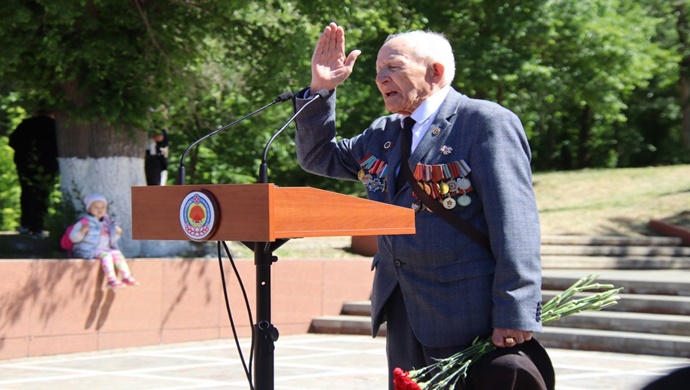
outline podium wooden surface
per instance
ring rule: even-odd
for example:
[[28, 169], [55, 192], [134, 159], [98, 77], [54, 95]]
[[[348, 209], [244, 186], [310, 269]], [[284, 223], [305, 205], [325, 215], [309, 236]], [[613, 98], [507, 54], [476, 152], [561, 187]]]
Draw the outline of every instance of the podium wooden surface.
[[215, 241], [238, 241], [271, 242], [281, 239], [335, 236], [356, 236], [415, 233], [414, 210], [308, 187], [280, 187], [270, 184], [259, 184], [144, 186], [132, 187], [132, 237], [137, 240], [189, 240], [181, 228], [179, 217], [180, 206], [186, 195], [195, 190], [206, 190], [217, 200], [220, 215], [218, 228], [208, 240]]

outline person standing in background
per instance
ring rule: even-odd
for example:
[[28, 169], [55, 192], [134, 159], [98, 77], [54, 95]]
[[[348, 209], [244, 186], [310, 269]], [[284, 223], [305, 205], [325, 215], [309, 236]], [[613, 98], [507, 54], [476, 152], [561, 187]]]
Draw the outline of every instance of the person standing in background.
[[166, 129], [158, 132], [151, 132], [146, 149], [145, 166], [146, 181], [148, 185], [154, 186], [159, 185], [165, 185], [167, 178], [168, 154], [168, 137]]
[[57, 146], [56, 123], [53, 113], [42, 110], [38, 110], [33, 116], [22, 121], [9, 137], [9, 144], [14, 150], [14, 160], [21, 189], [20, 204], [21, 212], [19, 232], [23, 234], [30, 234], [40, 237], [44, 236], [44, 221], [49, 205], [49, 197], [56, 180], [59, 171]]

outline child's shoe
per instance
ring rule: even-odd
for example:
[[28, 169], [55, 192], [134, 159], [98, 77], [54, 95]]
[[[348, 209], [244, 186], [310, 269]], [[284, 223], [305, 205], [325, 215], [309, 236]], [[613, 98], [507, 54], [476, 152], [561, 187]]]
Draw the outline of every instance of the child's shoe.
[[120, 288], [126, 286], [121, 281], [115, 278], [113, 279], [108, 280], [107, 285], [107, 287], [111, 289], [115, 289]]
[[130, 276], [122, 279], [122, 283], [125, 285], [130, 286], [138, 286], [139, 284], [139, 283], [134, 277]]

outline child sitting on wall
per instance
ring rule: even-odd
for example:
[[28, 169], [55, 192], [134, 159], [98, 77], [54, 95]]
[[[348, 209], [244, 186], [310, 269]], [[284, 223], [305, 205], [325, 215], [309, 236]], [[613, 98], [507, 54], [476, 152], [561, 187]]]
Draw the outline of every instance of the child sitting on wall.
[[[115, 222], [108, 217], [107, 212], [108, 205], [105, 197], [98, 194], [90, 194], [84, 200], [86, 211], [73, 226], [68, 238], [74, 243], [73, 256], [77, 258], [92, 259], [99, 259], [106, 278], [108, 288], [118, 288], [126, 286], [135, 286], [139, 284], [132, 275], [123, 255], [118, 248], [118, 243], [122, 230]], [[120, 271], [122, 279], [117, 279], [116, 270]]]

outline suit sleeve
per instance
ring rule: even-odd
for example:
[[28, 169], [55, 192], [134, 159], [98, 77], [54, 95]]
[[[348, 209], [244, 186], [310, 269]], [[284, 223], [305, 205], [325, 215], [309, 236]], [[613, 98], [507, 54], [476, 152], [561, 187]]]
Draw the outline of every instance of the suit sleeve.
[[483, 117], [482, 131], [477, 134], [472, 153], [474, 184], [482, 202], [493, 254], [496, 262], [493, 290], [493, 327], [541, 332], [541, 261], [540, 257], [541, 239], [540, 226], [535, 196], [533, 191], [530, 162], [531, 152], [520, 120], [510, 111], [500, 108]]
[[[295, 141], [299, 165], [306, 171], [315, 174], [333, 178], [356, 181], [358, 172], [360, 167], [356, 155], [355, 146], [360, 135], [351, 139], [336, 140], [335, 108], [336, 94], [334, 90], [326, 98], [315, 101], [305, 108], [296, 119], [296, 129]], [[295, 110], [299, 109], [308, 101], [304, 98], [309, 90], [303, 90], [296, 95], [295, 102]]]

